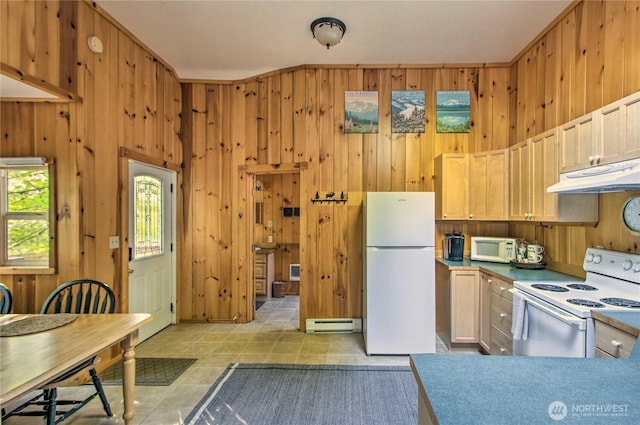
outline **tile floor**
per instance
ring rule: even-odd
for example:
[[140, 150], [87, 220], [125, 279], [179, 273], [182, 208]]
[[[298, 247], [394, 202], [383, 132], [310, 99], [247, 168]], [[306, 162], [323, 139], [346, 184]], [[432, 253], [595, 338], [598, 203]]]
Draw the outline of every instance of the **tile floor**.
[[[136, 349], [136, 357], [184, 357], [199, 359], [170, 386], [137, 386], [135, 390], [135, 424], [146, 425], [182, 424], [185, 418], [229, 363], [273, 363], [409, 365], [409, 356], [369, 356], [365, 354], [362, 334], [305, 334], [299, 332], [299, 298], [295, 295], [279, 299], [273, 299], [262, 306], [257, 312], [256, 320], [247, 324], [216, 323], [212, 324], [185, 323], [169, 327], [139, 345]], [[121, 417], [123, 410], [121, 386], [104, 386], [115, 416], [107, 419], [97, 398], [63, 423], [67, 425], [104, 425], [123, 424]], [[26, 417], [13, 417], [3, 421], [5, 425], [30, 425], [44, 423], [38, 419]], [[73, 393], [87, 393], [88, 388], [79, 387], [59, 389], [59, 398], [73, 398]], [[445, 345], [438, 340], [437, 353], [447, 353]]]

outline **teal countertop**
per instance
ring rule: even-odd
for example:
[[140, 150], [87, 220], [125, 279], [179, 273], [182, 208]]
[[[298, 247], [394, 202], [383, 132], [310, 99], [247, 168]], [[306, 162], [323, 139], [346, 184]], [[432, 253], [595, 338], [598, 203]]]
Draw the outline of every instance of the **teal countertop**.
[[[640, 340], [628, 359], [528, 357], [517, 356], [443, 355], [424, 354], [411, 356], [411, 363], [420, 391], [426, 393], [439, 424], [581, 424], [640, 424]], [[640, 312], [600, 312], [600, 314], [640, 332]], [[554, 406], [562, 406], [559, 402], [563, 403], [567, 414], [563, 419], [550, 417]]]
[[458, 267], [477, 267], [503, 276], [507, 279], [513, 281], [585, 281], [583, 279], [547, 269], [534, 270], [520, 269], [508, 264], [477, 261], [472, 261], [466, 258], [461, 261], [452, 261], [441, 259], [435, 259], [451, 269]]

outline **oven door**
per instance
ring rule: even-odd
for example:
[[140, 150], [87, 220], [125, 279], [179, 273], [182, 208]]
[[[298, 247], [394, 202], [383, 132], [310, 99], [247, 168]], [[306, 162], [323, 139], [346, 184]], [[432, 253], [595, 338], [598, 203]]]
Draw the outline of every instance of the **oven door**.
[[[588, 350], [589, 342], [593, 334], [592, 320], [580, 318], [553, 306], [541, 300], [517, 290], [513, 290], [514, 295], [519, 295], [524, 303], [524, 311], [526, 328], [521, 336], [514, 335], [513, 344], [513, 355], [532, 356], [568, 357], [593, 357], [593, 350]], [[513, 318], [517, 318], [516, 304], [514, 303]]]

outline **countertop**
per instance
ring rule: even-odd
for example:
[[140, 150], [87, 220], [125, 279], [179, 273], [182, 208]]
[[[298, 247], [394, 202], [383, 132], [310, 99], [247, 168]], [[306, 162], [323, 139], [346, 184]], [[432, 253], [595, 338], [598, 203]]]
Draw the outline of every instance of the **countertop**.
[[482, 269], [493, 274], [500, 275], [510, 282], [517, 281], [584, 281], [584, 279], [547, 269], [532, 270], [516, 268], [509, 264], [497, 263], [478, 261], [472, 261], [465, 257], [462, 261], [452, 261], [440, 259], [435, 260], [447, 266], [452, 270], [461, 269]]
[[[420, 354], [411, 356], [411, 365], [418, 383], [419, 391], [426, 394], [439, 424], [601, 424], [640, 424], [640, 341], [635, 347], [629, 359], [615, 359], [593, 358], [588, 359], [509, 356]], [[640, 312], [598, 313], [598, 319], [628, 327], [640, 334]], [[556, 406], [562, 406], [559, 401], [566, 406], [566, 417], [552, 419], [550, 412]]]

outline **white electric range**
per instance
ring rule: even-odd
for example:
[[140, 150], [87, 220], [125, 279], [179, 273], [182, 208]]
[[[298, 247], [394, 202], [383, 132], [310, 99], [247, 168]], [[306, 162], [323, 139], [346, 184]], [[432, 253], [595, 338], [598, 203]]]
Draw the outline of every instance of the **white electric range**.
[[640, 255], [594, 248], [588, 248], [582, 265], [586, 272], [585, 282], [553, 282], [515, 281], [513, 292], [514, 297], [513, 318], [513, 355], [569, 357], [595, 357], [595, 334], [592, 316], [592, 311], [620, 312], [640, 311]]

